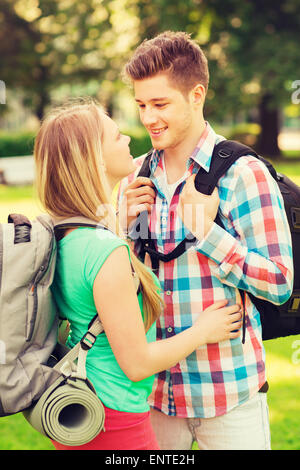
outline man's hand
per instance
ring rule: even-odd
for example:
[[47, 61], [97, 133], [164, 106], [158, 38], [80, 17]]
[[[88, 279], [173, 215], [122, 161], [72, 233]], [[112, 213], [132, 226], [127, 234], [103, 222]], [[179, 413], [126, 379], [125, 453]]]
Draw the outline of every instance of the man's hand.
[[197, 239], [201, 240], [209, 231], [216, 217], [219, 205], [219, 198], [217, 189], [216, 187], [211, 195], [206, 195], [201, 193], [196, 190], [194, 182], [195, 180], [195, 173], [187, 179], [179, 198], [179, 203], [177, 207], [177, 211], [184, 224]]
[[124, 192], [122, 201], [119, 208], [119, 219], [123, 230], [127, 230], [140, 213], [146, 210], [150, 213], [152, 204], [154, 204], [156, 195], [152, 181], [148, 178], [144, 177], [138, 177], [131, 183], [127, 186]]

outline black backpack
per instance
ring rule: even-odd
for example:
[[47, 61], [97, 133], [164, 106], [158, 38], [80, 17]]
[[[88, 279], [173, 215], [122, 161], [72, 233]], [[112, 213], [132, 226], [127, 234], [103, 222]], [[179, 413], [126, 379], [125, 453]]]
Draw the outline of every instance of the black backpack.
[[[234, 141], [224, 140], [217, 144], [214, 148], [209, 174], [201, 167], [195, 178], [195, 187], [199, 192], [210, 195], [213, 191], [219, 180], [236, 160], [242, 156], [251, 155], [264, 162], [272, 176], [276, 181], [283, 197], [286, 213], [291, 233], [292, 240], [294, 267], [294, 285], [292, 294], [288, 301], [282, 305], [278, 306], [262, 299], [257, 298], [248, 292], [250, 297], [260, 314], [262, 327], [262, 339], [266, 340], [300, 334], [300, 188], [284, 175], [277, 173], [273, 166], [249, 147]], [[158, 271], [159, 261], [167, 262], [180, 256], [187, 248], [196, 243], [196, 238], [190, 234], [176, 246], [174, 250], [167, 254], [160, 253], [156, 248], [148, 227], [148, 236], [140, 237], [138, 241], [140, 248], [140, 258], [143, 262], [147, 252], [150, 256], [153, 270]], [[150, 177], [149, 165], [153, 150], [153, 148], [146, 156], [138, 176]], [[139, 216], [139, 223], [143, 228], [143, 236], [145, 232], [144, 226], [148, 226], [148, 214], [146, 211]], [[245, 343], [246, 318], [243, 314], [243, 333], [242, 342]], [[215, 222], [222, 226], [222, 222], [217, 214]], [[244, 301], [244, 293], [240, 291], [242, 300]]]

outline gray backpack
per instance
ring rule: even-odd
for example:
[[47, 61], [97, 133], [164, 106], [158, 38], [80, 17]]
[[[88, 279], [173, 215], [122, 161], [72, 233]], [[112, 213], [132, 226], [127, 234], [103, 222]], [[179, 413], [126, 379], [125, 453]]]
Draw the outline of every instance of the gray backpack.
[[[13, 214], [8, 217], [8, 223], [0, 224], [0, 411], [0, 417], [16, 413], [25, 410], [37, 402], [42, 395], [62, 374], [60, 366], [66, 358], [70, 357], [72, 361], [76, 360], [79, 353], [88, 350], [93, 344], [97, 334], [102, 331], [101, 323], [96, 317], [97, 327], [93, 334], [88, 335], [88, 331], [76, 349], [75, 354], [57, 343], [59, 321], [58, 314], [50, 288], [54, 277], [56, 257], [56, 241], [54, 231], [55, 227], [51, 218], [46, 215], [40, 215], [34, 222], [21, 215]], [[74, 226], [95, 226], [95, 222], [89, 223], [85, 220], [81, 223], [75, 219], [69, 219], [69, 223], [61, 223], [56, 225], [61, 227]], [[82, 371], [86, 364], [81, 364]]]

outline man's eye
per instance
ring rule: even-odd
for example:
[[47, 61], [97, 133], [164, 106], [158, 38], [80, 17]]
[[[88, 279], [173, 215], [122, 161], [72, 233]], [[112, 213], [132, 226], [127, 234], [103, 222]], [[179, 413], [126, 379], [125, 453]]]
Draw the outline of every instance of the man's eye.
[[157, 102], [156, 107], [161, 108], [165, 107], [166, 105], [166, 103], [158, 103]]

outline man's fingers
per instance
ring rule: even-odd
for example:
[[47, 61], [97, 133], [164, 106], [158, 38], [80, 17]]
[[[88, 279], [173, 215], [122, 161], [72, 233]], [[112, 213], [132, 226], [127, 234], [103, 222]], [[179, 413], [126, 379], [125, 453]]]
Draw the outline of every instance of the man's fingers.
[[144, 196], [137, 197], [132, 204], [129, 205], [132, 206], [137, 206], [148, 203], [150, 206], [153, 204], [154, 204], [154, 198], [148, 195], [142, 195]]
[[234, 323], [239, 321], [242, 317], [242, 312], [238, 311], [240, 312], [235, 313], [230, 315], [229, 319], [230, 323]]
[[134, 205], [136, 206], [131, 206], [127, 215], [137, 217], [141, 212], [146, 211], [149, 213], [151, 212], [151, 204], [147, 203], [142, 203], [144, 204]]
[[129, 184], [125, 190], [128, 189], [132, 189], [137, 188], [141, 186], [147, 186], [154, 187], [154, 185], [150, 178], [144, 177], [137, 177], [134, 181]]
[[186, 184], [193, 184], [196, 176], [196, 173], [192, 174], [186, 179]]
[[230, 332], [228, 336], [230, 340], [231, 339], [235, 339], [238, 338], [241, 334], [241, 329], [236, 330], [238, 331]]
[[226, 304], [227, 306], [228, 300], [226, 299], [218, 301], [217, 301], [205, 309], [205, 311], [212, 311], [225, 307]]
[[140, 186], [142, 187], [133, 188], [129, 188], [129, 187], [124, 191], [124, 195], [125, 193], [127, 197], [137, 197], [145, 195], [148, 195], [152, 197], [153, 198], [155, 198], [156, 194], [154, 190], [154, 189], [149, 186]]
[[185, 191], [192, 188], [196, 189], [195, 186], [195, 180], [196, 174], [192, 174], [186, 179], [185, 184], [182, 191]]

